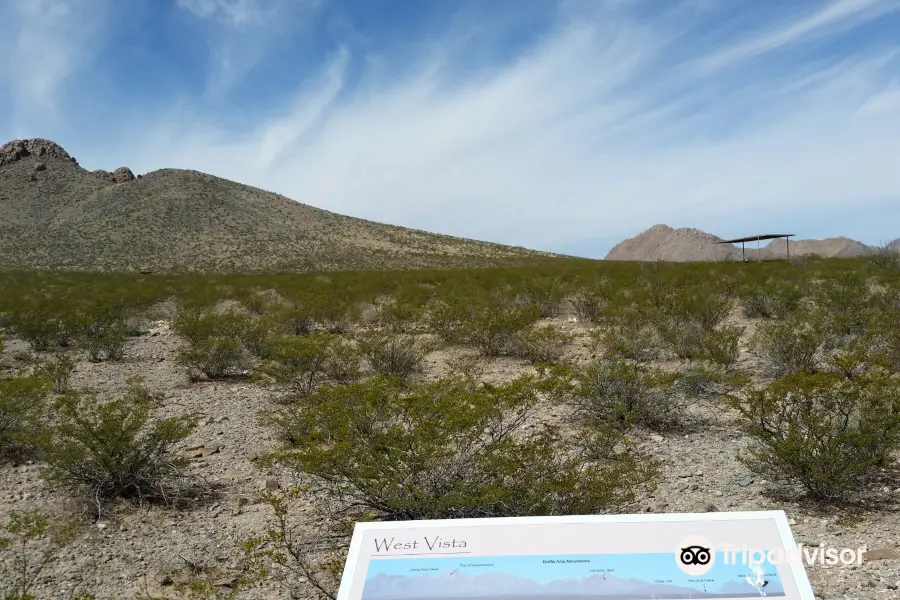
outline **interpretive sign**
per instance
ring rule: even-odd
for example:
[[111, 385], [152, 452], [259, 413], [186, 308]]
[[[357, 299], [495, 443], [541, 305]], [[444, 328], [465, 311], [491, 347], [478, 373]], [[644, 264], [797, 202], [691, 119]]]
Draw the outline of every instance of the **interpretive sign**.
[[761, 512], [550, 517], [359, 523], [355, 528], [337, 600], [672, 600], [708, 598], [733, 599], [767, 597], [789, 600], [815, 600], [784, 511]]

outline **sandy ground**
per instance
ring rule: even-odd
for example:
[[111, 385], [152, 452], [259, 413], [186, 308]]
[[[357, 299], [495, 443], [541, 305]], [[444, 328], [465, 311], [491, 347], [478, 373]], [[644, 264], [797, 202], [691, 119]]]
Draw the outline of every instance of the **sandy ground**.
[[[192, 460], [191, 472], [216, 487], [218, 496], [199, 500], [188, 510], [122, 505], [100, 523], [91, 526], [43, 573], [40, 598], [63, 597], [79, 582], [97, 598], [171, 597], [172, 586], [161, 585], [169, 574], [183, 572], [188, 561], [223, 576], [241, 567], [240, 542], [264, 531], [271, 509], [259, 499], [266, 482], [291, 485], [285, 473], [263, 471], [253, 459], [276, 444], [271, 433], [257, 423], [257, 412], [271, 403], [274, 393], [250, 382], [191, 383], [174, 361], [180, 342], [164, 322], [156, 322], [148, 332], [130, 342], [123, 363], [79, 363], [71, 380], [72, 387], [111, 391], [121, 388], [130, 376], [144, 376], [146, 387], [160, 394], [159, 417], [194, 412], [205, 415], [184, 446], [215, 448], [215, 453]], [[769, 499], [767, 482], [751, 475], [735, 456], [746, 441], [726, 417], [712, 411], [702, 424], [686, 434], [645, 436], [644, 446], [665, 466], [659, 489], [638, 508], [646, 512], [668, 512], [779, 509], [787, 511], [796, 539], [804, 544], [856, 548], [867, 545], [873, 558], [856, 567], [808, 567], [818, 597], [867, 600], [900, 598], [900, 488], [882, 485], [880, 505], [840, 512], [821, 512], [807, 506]], [[40, 465], [7, 463], [0, 465], [0, 516], [4, 521], [9, 511], [36, 508], [60, 514], [77, 509], [64, 495], [49, 489], [41, 478]], [[500, 358], [486, 361], [485, 380], [508, 380], [531, 368], [523, 360]], [[278, 572], [267, 580], [240, 593], [239, 598], [287, 598], [278, 586]], [[445, 370], [446, 350], [429, 355], [425, 377], [437, 377]], [[13, 356], [29, 349], [22, 341], [8, 340], [3, 362], [14, 364]], [[586, 327], [556, 319], [555, 324], [586, 336]], [[741, 368], [758, 368], [744, 348]], [[585, 357], [588, 351], [576, 346], [571, 354]]]

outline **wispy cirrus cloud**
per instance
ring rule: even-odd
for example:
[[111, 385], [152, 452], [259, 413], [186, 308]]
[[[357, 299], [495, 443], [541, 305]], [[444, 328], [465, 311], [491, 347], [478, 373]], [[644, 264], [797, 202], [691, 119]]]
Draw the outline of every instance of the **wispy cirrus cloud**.
[[60, 104], [65, 87], [74, 76], [91, 65], [105, 38], [103, 31], [110, 14], [110, 0], [30, 0], [26, 2], [8, 2], [0, 4], [0, 37], [3, 41], [4, 57], [0, 64], [0, 99], [7, 98], [5, 104], [9, 110], [7, 118], [15, 130], [23, 130], [59, 117]]
[[211, 97], [224, 94], [250, 72], [284, 36], [302, 35], [326, 0], [176, 0], [176, 6], [192, 16], [204, 21], [201, 30], [208, 44], [209, 58], [207, 80], [207, 92]]
[[[208, 97], [187, 96], [164, 112], [141, 115], [141, 131], [105, 141], [139, 172], [170, 166], [197, 169], [275, 191], [302, 202], [356, 216], [446, 233], [598, 257], [613, 244], [657, 222], [702, 228], [721, 235], [743, 235], [758, 229], [789, 229], [801, 236], [847, 235], [872, 243], [900, 236], [891, 223], [900, 223], [900, 174], [895, 163], [900, 151], [900, 42], [883, 23], [898, 23], [897, 1], [840, 0], [772, 11], [753, 1], [721, 4], [690, 0], [659, 10], [659, 3], [643, 1], [561, 2], [551, 15], [540, 13], [548, 4], [510, 2], [489, 5], [497, 18], [479, 18], [478, 8], [436, 15], [384, 14], [335, 0], [317, 10], [325, 23], [343, 23], [315, 45], [319, 53], [303, 61], [283, 60], [264, 95], [230, 96], [231, 86], [220, 87], [221, 98], [235, 102], [230, 109]], [[191, 15], [219, 25], [201, 31], [217, 44], [222, 31], [282, 31], [224, 13], [220, 2], [195, 0]], [[263, 39], [257, 64], [281, 56]], [[209, 63], [206, 75], [222, 72]], [[260, 67], [249, 67], [233, 83]]]

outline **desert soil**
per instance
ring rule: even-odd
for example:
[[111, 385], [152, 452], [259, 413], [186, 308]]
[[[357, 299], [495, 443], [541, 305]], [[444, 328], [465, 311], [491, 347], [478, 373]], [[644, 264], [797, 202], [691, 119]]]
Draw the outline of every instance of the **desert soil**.
[[[268, 485], [290, 486], [286, 473], [264, 471], [253, 459], [276, 445], [273, 435], [257, 423], [257, 412], [271, 403], [273, 392], [247, 381], [190, 383], [174, 359], [181, 342], [164, 322], [154, 322], [144, 334], [130, 342], [123, 363], [80, 362], [71, 380], [72, 387], [112, 392], [122, 387], [130, 376], [144, 376], [147, 387], [160, 394], [159, 417], [197, 411], [205, 418], [183, 446], [213, 448], [216, 452], [192, 459], [191, 472], [219, 488], [219, 496], [184, 510], [120, 505], [100, 522], [89, 527], [65, 553], [44, 571], [38, 597], [61, 597], [79, 583], [99, 600], [143, 597], [172, 598], [170, 581], [184, 573], [188, 562], [224, 576], [238, 568], [243, 555], [239, 543], [266, 530], [271, 509], [260, 500], [260, 492]], [[880, 502], [868, 508], [838, 511], [819, 510], [807, 505], [771, 499], [766, 481], [753, 476], [735, 457], [746, 439], [720, 415], [718, 421], [711, 416], [696, 432], [668, 435], [647, 434], [642, 445], [665, 465], [659, 489], [637, 508], [645, 512], [740, 511], [778, 509], [787, 511], [796, 540], [805, 544], [869, 549], [868, 558], [858, 567], [812, 565], [807, 568], [819, 599], [883, 600], [900, 598], [900, 488], [879, 484]], [[78, 509], [65, 495], [49, 488], [41, 478], [40, 465], [7, 463], [0, 465], [0, 519], [5, 520], [10, 511], [37, 508], [59, 514]], [[524, 361], [502, 358], [488, 362], [486, 380], [510, 379], [530, 368]], [[278, 587], [278, 572], [267, 580], [240, 593], [240, 598], [288, 598]], [[426, 377], [438, 377], [447, 354], [440, 350], [429, 356]], [[24, 341], [8, 340], [3, 360], [10, 364], [16, 354], [29, 351]], [[558, 319], [558, 326], [585, 334], [585, 327]], [[754, 359], [744, 354], [745, 367]]]

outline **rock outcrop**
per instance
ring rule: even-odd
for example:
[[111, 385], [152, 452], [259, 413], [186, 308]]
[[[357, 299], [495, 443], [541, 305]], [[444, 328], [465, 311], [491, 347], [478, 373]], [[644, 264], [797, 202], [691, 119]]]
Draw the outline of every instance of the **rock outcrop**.
[[673, 228], [663, 224], [658, 224], [634, 237], [619, 243], [606, 255], [605, 260], [636, 261], [647, 261], [662, 260], [675, 262], [736, 260], [740, 258], [740, 250], [729, 244], [722, 244], [722, 238], [694, 228]]
[[92, 174], [106, 181], [113, 183], [122, 183], [135, 180], [135, 177], [131, 170], [127, 167], [120, 167], [111, 173], [107, 171], [100, 169], [91, 172]]
[[46, 169], [45, 161], [50, 158], [54, 158], [69, 161], [75, 163], [76, 159], [71, 156], [59, 145], [49, 140], [38, 138], [20, 140], [13, 140], [0, 147], [0, 167], [31, 157], [41, 160], [35, 160], [36, 165], [43, 164]]

